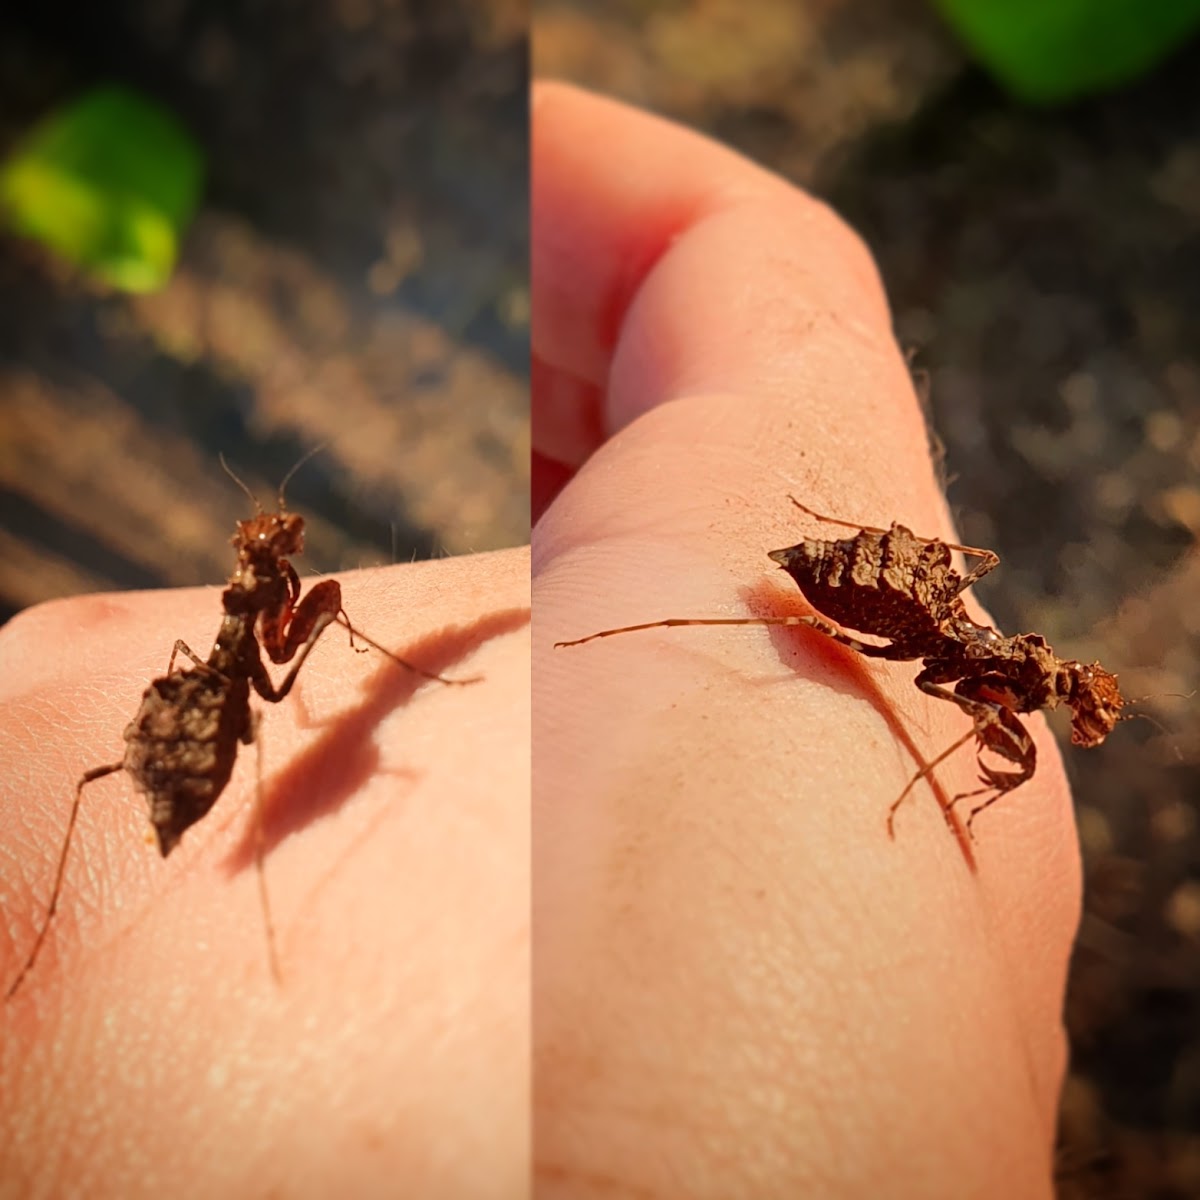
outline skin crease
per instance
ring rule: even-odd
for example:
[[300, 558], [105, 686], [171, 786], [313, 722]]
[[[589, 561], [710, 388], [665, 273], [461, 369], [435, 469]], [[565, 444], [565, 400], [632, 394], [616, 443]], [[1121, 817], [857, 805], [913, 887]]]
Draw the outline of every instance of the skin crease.
[[[1061, 1013], [1068, 956], [1079, 917], [1080, 869], [1069, 795], [1056, 750], [1041, 717], [1030, 720], [1040, 754], [1036, 777], [983, 815], [965, 846], [947, 829], [930, 783], [920, 783], [898, 815], [896, 841], [885, 835], [886, 810], [918, 767], [965, 731], [963, 714], [913, 688], [917, 664], [872, 663], [808, 630], [702, 627], [641, 632], [558, 650], [553, 642], [654, 618], [810, 612], [766, 551], [841, 532], [791, 508], [788, 493], [832, 516], [955, 540], [928, 458], [924, 426], [873, 263], [859, 240], [824, 206], [704, 138], [644, 114], [558, 84], [540, 85], [533, 104], [533, 284], [535, 491], [548, 506], [534, 532], [534, 1068], [536, 1180], [546, 1200], [604, 1197], [1049, 1197], [1057, 1102], [1066, 1059]], [[973, 752], [966, 747], [934, 772], [943, 802], [976, 784]]]
[[[410, 1195], [503, 1200], [528, 1193], [529, 1013], [529, 572], [527, 551], [513, 551], [341, 574], [346, 611], [363, 632], [430, 670], [484, 681], [463, 688], [419, 681], [373, 652], [354, 654], [339, 626], [326, 631], [282, 704], [251, 703], [262, 715], [267, 876], [283, 975], [282, 987], [271, 980], [253, 862], [254, 748], [242, 748], [228, 789], [165, 862], [150, 844], [145, 803], [123, 771], [87, 787], [56, 925], [32, 973], [0, 1015], [0, 1196], [392, 1196], [403, 1179]], [[150, 679], [162, 674], [176, 637], [206, 655], [218, 622], [219, 592], [201, 589], [77, 598], [29, 609], [0, 633], [0, 879], [0, 975], [6, 988], [27, 954], [50, 887], [75, 781], [84, 769], [121, 757], [123, 731]]]

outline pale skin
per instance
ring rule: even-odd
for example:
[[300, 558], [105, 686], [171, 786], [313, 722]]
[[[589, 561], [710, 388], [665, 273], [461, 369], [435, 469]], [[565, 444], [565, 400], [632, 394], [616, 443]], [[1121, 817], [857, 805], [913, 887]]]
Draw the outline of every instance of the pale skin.
[[809, 536], [840, 536], [790, 505], [789, 492], [826, 514], [957, 541], [927, 457], [925, 430], [875, 266], [858, 238], [822, 205], [715, 144], [670, 124], [557, 84], [535, 90], [533, 269], [535, 492], [545, 510], [534, 536], [534, 961], [535, 1165], [541, 1195], [558, 1200], [604, 1197], [1048, 1197], [1065, 1046], [1061, 1015], [1068, 958], [1080, 911], [1080, 870], [1069, 795], [1055, 747], [1040, 717], [1029, 721], [1040, 753], [1036, 777], [979, 818], [972, 844], [949, 830], [938, 804], [977, 785], [969, 746], [912, 789], [888, 839], [886, 813], [916, 769], [964, 733], [964, 714], [915, 690], [916, 665], [871, 662], [807, 629], [690, 627], [640, 632], [557, 650], [553, 642], [654, 618], [806, 613], [805, 601], [765, 554]]
[[[285, 702], [252, 704], [261, 715], [268, 881], [283, 979], [271, 980], [254, 866], [255, 747], [243, 747], [226, 793], [165, 861], [147, 841], [146, 803], [123, 771], [86, 788], [58, 917], [38, 963], [0, 1012], [0, 1153], [6, 1187], [21, 1195], [244, 1196], [386, 1195], [405, 1179], [415, 1195], [506, 1200], [528, 1189], [529, 580], [527, 551], [517, 550], [340, 575], [346, 612], [367, 634], [428, 669], [483, 681], [461, 688], [415, 679], [374, 653], [355, 654], [338, 625], [325, 631]], [[150, 680], [164, 672], [176, 637], [206, 655], [219, 622], [219, 589], [82, 597], [29, 610], [0, 632], [0, 891], [3, 895], [0, 970], [6, 988], [27, 951], [46, 901], [75, 782], [85, 769], [121, 757], [123, 731]]]

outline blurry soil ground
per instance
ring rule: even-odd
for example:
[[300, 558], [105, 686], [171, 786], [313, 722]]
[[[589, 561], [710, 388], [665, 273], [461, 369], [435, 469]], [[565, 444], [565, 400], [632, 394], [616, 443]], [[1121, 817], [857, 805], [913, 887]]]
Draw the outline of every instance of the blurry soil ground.
[[172, 284], [159, 295], [131, 299], [84, 282], [29, 244], [0, 239], [0, 619], [38, 600], [84, 591], [223, 582], [230, 568], [229, 536], [249, 501], [218, 467], [220, 452], [266, 503], [286, 472], [308, 449], [329, 443], [289, 484], [288, 501], [310, 524], [303, 573], [519, 544], [529, 537], [527, 7], [518, 0], [222, 0], [116, 0], [89, 6], [19, 0], [0, 9], [0, 154], [45, 110], [96, 82], [115, 80], [138, 88], [174, 110], [208, 155], [205, 197]]
[[[707, 131], [831, 201], [865, 236], [878, 257], [893, 303], [898, 338], [931, 370], [933, 422], [947, 446], [948, 493], [966, 543], [997, 549], [1003, 564], [978, 589], [1004, 629], [1041, 631], [1063, 653], [1119, 670], [1126, 695], [1191, 691], [1200, 685], [1200, 487], [1200, 90], [1200, 45], [1185, 49], [1152, 76], [1121, 92], [1052, 111], [1022, 109], [968, 64], [951, 36], [920, 0], [808, 0], [538, 0], [534, 30], [534, 71], [593, 86]], [[1059, 1149], [1060, 1197], [1200, 1197], [1200, 750], [1195, 701], [1162, 699], [1150, 705], [1168, 732], [1141, 721], [1121, 726], [1101, 749], [1065, 752], [1074, 781], [1086, 867], [1086, 913], [1074, 960], [1067, 1009], [1074, 1061], [1064, 1100]]]

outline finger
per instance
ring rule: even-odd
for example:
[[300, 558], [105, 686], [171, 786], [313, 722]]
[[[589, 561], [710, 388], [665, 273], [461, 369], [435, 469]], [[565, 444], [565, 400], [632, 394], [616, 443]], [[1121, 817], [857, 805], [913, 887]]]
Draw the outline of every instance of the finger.
[[[573, 470], [600, 444], [607, 431], [605, 399], [612, 354], [628, 302], [678, 229], [686, 228], [706, 206], [718, 204], [721, 188], [770, 192], [780, 189], [779, 181], [744, 160], [666, 122], [631, 121], [627, 109], [560, 84], [538, 84], [533, 91], [532, 288], [534, 309], [532, 407], [535, 451]], [[594, 147], [619, 146], [630, 170], [623, 175], [607, 172]]]
[[[625, 307], [648, 270], [677, 232], [690, 226], [707, 211], [742, 196], [778, 192], [784, 185], [776, 178], [699, 135], [562, 84], [536, 83], [532, 99], [533, 217], [533, 341], [535, 354], [550, 366], [594, 385], [603, 385]], [[605, 158], [618, 153], [622, 170], [606, 170]]]
[[[613, 355], [632, 298], [680, 234], [731, 210], [781, 202], [804, 221], [795, 233], [816, 273], [827, 251], [840, 270], [826, 278], [831, 287], [844, 280], [849, 234], [819, 204], [797, 209], [793, 191], [784, 182], [725, 149], [689, 131], [561, 85], [541, 85], [535, 89], [533, 135], [533, 340], [535, 360], [543, 366], [533, 390], [535, 433], [541, 451], [575, 466], [597, 443], [597, 435], [621, 422], [602, 411]], [[874, 308], [883, 313], [883, 301], [871, 261], [856, 244], [851, 249], [862, 286], [872, 293]], [[730, 297], [717, 279], [703, 284], [710, 304], [724, 314]], [[759, 350], [752, 341], [739, 343], [725, 332], [727, 347], [753, 357]], [[752, 240], [768, 252], [778, 248], [751, 229]], [[621, 171], [607, 170], [611, 152], [620, 150]], [[687, 321], [690, 304], [680, 315]]]

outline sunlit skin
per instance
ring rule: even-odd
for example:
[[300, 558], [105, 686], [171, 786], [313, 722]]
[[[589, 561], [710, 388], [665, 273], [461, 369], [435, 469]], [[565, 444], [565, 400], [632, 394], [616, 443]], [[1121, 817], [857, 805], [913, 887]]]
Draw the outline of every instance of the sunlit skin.
[[[1061, 1015], [1068, 957], [1079, 914], [1080, 871], [1070, 801], [1057, 752], [1039, 714], [1027, 719], [1039, 760], [1036, 776], [987, 813], [968, 852], [948, 830], [938, 802], [977, 785], [973, 753], [953, 755], [915, 788], [889, 841], [886, 812], [916, 768], [963, 735], [964, 713], [913, 688], [915, 664], [874, 662], [806, 628], [667, 629], [553, 649], [595, 631], [677, 615], [738, 617], [812, 612], [765, 553], [815, 532], [785, 499], [790, 493], [822, 512], [956, 541], [928, 459], [926, 431], [874, 263], [858, 239], [825, 207], [713, 143], [660, 120], [556, 84], [534, 92], [533, 273], [535, 488], [543, 512], [534, 537], [535, 1162], [546, 1198], [584, 1200], [597, 1196], [1050, 1197], [1056, 1108], [1066, 1057]], [[990, 619], [968, 598], [969, 620], [990, 629]]]
[[[165, 859], [148, 843], [147, 805], [124, 771], [91, 785], [85, 796], [58, 915], [38, 964], [0, 1013], [0, 1159], [13, 1194], [143, 1195], [154, 1179], [194, 1195], [386, 1195], [405, 1179], [414, 1194], [464, 1200], [523, 1195], [528, 1174], [529, 582], [527, 553], [517, 550], [339, 575], [346, 609], [377, 640], [434, 669], [485, 677], [471, 687], [447, 687], [413, 677], [374, 652], [354, 654], [340, 625], [326, 629], [285, 703], [261, 705], [266, 856], [282, 981], [272, 980], [254, 872], [255, 748], [244, 748], [221, 799]], [[0, 890], [5, 896], [0, 968], [6, 983], [20, 964], [44, 907], [76, 778], [85, 766], [112, 759], [148, 679], [161, 675], [176, 637], [208, 649], [220, 614], [221, 588], [77, 598], [28, 610], [0, 631]]]

